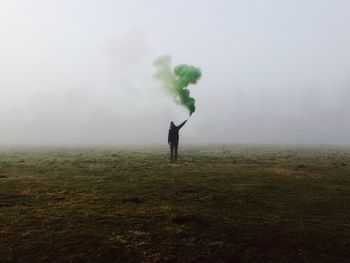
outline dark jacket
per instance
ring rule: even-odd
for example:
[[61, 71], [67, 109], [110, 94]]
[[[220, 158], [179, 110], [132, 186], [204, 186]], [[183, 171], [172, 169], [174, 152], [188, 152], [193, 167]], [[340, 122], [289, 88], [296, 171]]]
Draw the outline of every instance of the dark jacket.
[[172, 121], [171, 124], [168, 135], [168, 143], [169, 143], [173, 145], [178, 145], [179, 137], [179, 130], [184, 126], [187, 121], [186, 119], [185, 121], [178, 126], [176, 126]]

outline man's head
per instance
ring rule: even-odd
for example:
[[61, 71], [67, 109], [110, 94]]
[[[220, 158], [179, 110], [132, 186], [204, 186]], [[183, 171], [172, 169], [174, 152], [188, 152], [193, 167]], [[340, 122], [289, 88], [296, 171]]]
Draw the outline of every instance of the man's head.
[[170, 123], [170, 128], [174, 128], [175, 126], [174, 122], [172, 120]]

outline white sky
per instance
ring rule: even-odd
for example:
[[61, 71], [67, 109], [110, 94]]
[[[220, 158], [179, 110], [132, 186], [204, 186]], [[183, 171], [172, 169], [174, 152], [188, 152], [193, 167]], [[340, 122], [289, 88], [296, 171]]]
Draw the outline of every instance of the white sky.
[[350, 2], [338, 0], [260, 0], [225, 1], [221, 0], [180, 0], [176, 1], [156, 0], [123, 0], [0, 0], [0, 144], [136, 144], [165, 143], [170, 119], [178, 123], [187, 118], [187, 111], [175, 103], [152, 77], [154, 70], [152, 63], [159, 55], [172, 55], [174, 65], [182, 63], [192, 64], [201, 68], [203, 73], [201, 81], [190, 89], [197, 102], [197, 109], [190, 121], [181, 131], [181, 142], [186, 143], [253, 143], [350, 144], [350, 33]]

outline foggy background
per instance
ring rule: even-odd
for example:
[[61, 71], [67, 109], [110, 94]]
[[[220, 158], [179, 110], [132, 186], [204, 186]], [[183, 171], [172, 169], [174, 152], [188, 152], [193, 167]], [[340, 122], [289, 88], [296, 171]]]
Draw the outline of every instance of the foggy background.
[[174, 66], [181, 63], [191, 64], [202, 68], [202, 79], [194, 86], [190, 86], [191, 93], [196, 100], [197, 110], [181, 132], [180, 139], [181, 143], [249, 143], [350, 144], [350, 73], [349, 1], [333, 0], [284, 1], [272, 0], [257, 1], [189, 0], [168, 1], [154, 0], [140, 1], [90, 0], [5, 0], [0, 2], [0, 144], [153, 144], [166, 143], [170, 119], [178, 124], [188, 117], [186, 109], [176, 104], [153, 78], [154, 70], [152, 63], [159, 55], [172, 55]]

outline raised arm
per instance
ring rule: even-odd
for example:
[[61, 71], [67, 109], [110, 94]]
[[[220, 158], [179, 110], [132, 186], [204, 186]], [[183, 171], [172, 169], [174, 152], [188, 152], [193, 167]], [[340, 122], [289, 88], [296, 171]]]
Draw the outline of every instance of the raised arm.
[[186, 119], [185, 121], [178, 126], [177, 125], [178, 129], [180, 129], [184, 126], [187, 121]]

